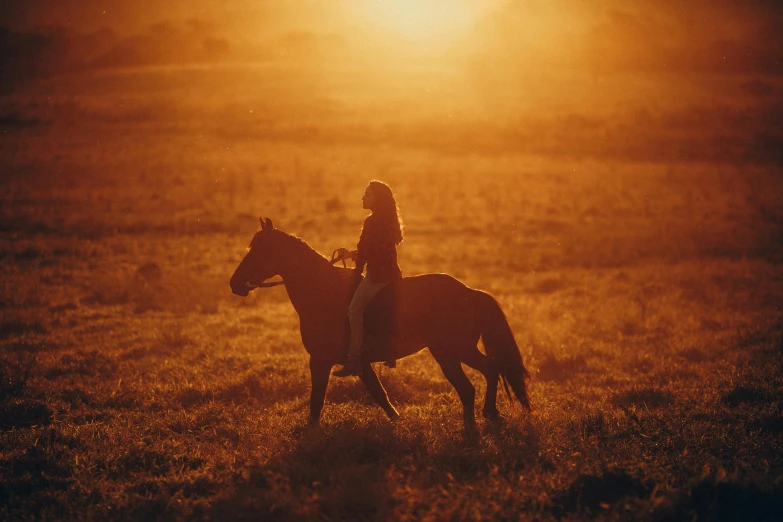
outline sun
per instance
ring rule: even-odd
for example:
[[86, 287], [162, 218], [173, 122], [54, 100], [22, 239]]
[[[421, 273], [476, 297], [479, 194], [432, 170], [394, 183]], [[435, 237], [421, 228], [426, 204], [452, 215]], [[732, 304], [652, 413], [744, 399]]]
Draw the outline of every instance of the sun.
[[360, 15], [370, 24], [392, 32], [416, 44], [430, 46], [449, 43], [466, 31], [470, 29], [483, 5], [491, 3], [487, 0], [485, 4], [472, 0], [371, 0], [361, 2], [357, 6]]

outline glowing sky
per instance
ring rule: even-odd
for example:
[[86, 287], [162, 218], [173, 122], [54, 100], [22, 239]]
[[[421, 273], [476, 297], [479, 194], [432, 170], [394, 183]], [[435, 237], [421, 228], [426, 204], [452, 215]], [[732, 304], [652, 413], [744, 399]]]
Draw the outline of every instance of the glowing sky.
[[435, 56], [446, 54], [465, 56], [499, 55], [522, 62], [545, 62], [550, 66], [587, 64], [599, 70], [611, 71], [629, 68], [732, 72], [752, 72], [768, 75], [783, 75], [783, 3], [769, 0], [746, 1], [712, 0], [623, 3], [613, 0], [292, 0], [29, 0], [0, 3], [0, 24], [16, 32], [39, 26], [60, 26], [79, 31], [92, 31], [107, 26], [123, 37], [138, 33], [158, 22], [200, 19], [215, 25], [215, 32], [233, 44], [233, 49], [265, 44], [289, 30], [335, 36], [352, 49], [386, 46], [378, 59], [409, 55], [411, 50]]

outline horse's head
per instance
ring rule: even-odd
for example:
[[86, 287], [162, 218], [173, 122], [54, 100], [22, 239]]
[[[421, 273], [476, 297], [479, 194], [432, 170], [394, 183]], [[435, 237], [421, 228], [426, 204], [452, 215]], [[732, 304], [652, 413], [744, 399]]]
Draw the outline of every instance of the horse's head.
[[258, 286], [267, 279], [279, 274], [279, 266], [276, 246], [278, 237], [282, 233], [276, 230], [271, 220], [260, 219], [262, 230], [255, 234], [249, 246], [246, 254], [230, 279], [230, 285], [233, 293], [244, 297], [248, 295], [251, 290]]

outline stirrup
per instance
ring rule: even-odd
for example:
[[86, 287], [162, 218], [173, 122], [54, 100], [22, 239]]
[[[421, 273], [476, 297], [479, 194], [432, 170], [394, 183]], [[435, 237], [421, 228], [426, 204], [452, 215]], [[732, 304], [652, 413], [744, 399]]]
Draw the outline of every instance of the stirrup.
[[346, 361], [342, 368], [336, 370], [331, 374], [337, 377], [357, 376], [362, 377], [362, 369], [361, 365], [359, 361]]

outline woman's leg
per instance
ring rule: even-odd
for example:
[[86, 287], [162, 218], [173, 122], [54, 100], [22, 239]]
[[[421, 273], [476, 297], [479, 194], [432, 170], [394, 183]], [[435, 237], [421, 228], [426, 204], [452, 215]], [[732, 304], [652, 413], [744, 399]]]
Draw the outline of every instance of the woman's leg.
[[358, 287], [352, 299], [348, 309], [348, 313], [351, 330], [351, 335], [349, 353], [349, 358], [352, 354], [357, 357], [360, 352], [363, 340], [363, 328], [364, 310], [366, 306], [372, 299], [387, 283], [379, 283], [372, 281], [369, 277], [365, 277]]
[[[365, 277], [357, 288], [348, 309], [348, 316], [351, 330], [349, 349], [346, 360], [346, 366], [350, 366], [351, 373], [346, 372], [345, 375], [355, 374], [359, 369], [358, 363], [360, 359], [361, 350], [364, 334], [364, 310], [366, 306], [379, 291], [389, 283], [379, 283], [372, 281], [369, 277]], [[334, 374], [340, 376], [343, 372], [338, 371]]]

